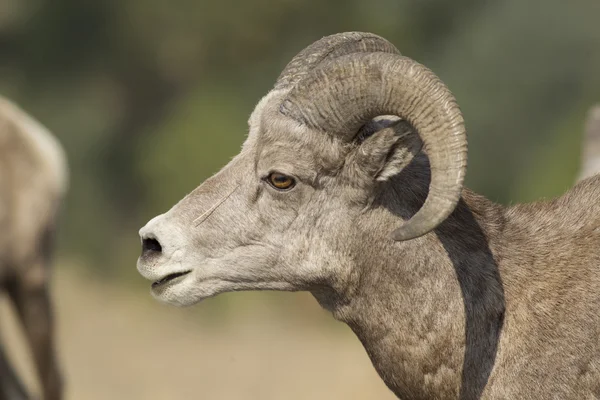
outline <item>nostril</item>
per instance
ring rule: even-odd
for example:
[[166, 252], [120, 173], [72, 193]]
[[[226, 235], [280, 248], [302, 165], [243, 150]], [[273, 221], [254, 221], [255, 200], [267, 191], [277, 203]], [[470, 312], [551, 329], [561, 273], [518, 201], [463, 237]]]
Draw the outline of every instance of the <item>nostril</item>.
[[153, 238], [144, 238], [142, 242], [142, 253], [155, 252], [160, 252], [162, 251], [162, 247], [158, 241], [159, 240], [157, 240]]

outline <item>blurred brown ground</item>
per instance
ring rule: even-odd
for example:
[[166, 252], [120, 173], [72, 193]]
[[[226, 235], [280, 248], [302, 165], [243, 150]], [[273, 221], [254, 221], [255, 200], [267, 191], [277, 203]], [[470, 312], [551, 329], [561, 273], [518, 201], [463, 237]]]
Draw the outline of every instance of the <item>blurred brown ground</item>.
[[[350, 330], [330, 317], [324, 318], [315, 301], [306, 301], [306, 313], [297, 315], [298, 307], [273, 304], [262, 297], [247, 294], [234, 300], [236, 304], [224, 320], [209, 316], [203, 308], [214, 306], [207, 301], [192, 308], [180, 309], [159, 304], [142, 290], [87, 277], [71, 268], [57, 270], [53, 283], [55, 303], [57, 308], [59, 344], [67, 385], [67, 400], [142, 399], [148, 400], [177, 399], [395, 399], [376, 374], [363, 348]], [[0, 323], [3, 342], [27, 384], [35, 386], [28, 356], [7, 302], [4, 298], [0, 308]], [[284, 294], [281, 296], [305, 296], [296, 294]]]

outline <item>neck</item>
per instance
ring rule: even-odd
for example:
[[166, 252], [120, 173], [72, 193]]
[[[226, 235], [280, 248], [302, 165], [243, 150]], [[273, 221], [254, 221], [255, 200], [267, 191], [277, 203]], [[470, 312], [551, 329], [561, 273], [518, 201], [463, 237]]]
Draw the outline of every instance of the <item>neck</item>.
[[420, 238], [404, 242], [392, 242], [383, 227], [396, 227], [399, 221], [398, 217], [407, 211], [406, 205], [378, 207], [361, 221], [361, 237], [368, 238], [355, 253], [355, 268], [361, 272], [343, 292], [337, 290], [315, 294], [320, 303], [332, 309], [335, 316], [349, 325], [362, 342], [376, 369], [390, 389], [401, 398], [477, 398], [481, 395], [493, 367], [504, 314], [504, 294], [495, 258], [498, 254], [496, 243], [491, 243], [488, 238], [500, 238], [503, 223], [502, 208], [465, 190], [462, 200], [453, 214], [436, 230]]

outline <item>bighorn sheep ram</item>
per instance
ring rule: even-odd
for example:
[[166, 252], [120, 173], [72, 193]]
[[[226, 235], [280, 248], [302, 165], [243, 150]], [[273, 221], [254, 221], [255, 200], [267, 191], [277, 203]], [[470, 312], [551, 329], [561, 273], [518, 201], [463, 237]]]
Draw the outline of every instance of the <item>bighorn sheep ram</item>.
[[462, 115], [450, 91], [429, 69], [401, 55], [393, 45], [377, 35], [353, 32], [324, 37], [298, 54], [286, 67], [273, 88], [258, 104], [249, 120], [249, 135], [239, 155], [165, 214], [157, 216], [141, 229], [142, 251], [137, 267], [141, 275], [153, 282], [151, 292], [159, 300], [177, 305], [189, 305], [222, 292], [248, 290], [310, 291], [321, 305], [350, 326], [361, 341], [380, 376], [396, 395], [405, 399], [591, 399], [600, 397], [600, 176], [584, 180], [556, 200], [504, 207], [463, 188], [467, 156], [467, 141]]
[[[62, 385], [54, 348], [52, 307], [49, 293], [50, 257], [58, 209], [68, 184], [68, 174], [66, 160], [61, 146], [47, 130], [14, 104], [0, 96], [0, 288], [7, 293], [15, 306], [28, 340], [40, 380], [44, 399], [53, 400], [62, 398]], [[23, 387], [12, 370], [0, 346], [0, 399], [24, 399], [28, 397]]]

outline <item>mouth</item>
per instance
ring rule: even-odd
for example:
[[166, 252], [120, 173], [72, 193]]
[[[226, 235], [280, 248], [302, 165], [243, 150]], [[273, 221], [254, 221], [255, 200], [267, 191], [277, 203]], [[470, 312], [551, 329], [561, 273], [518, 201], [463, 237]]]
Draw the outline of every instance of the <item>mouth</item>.
[[186, 271], [184, 271], [170, 274], [152, 283], [152, 288], [156, 288], [164, 285], [167, 283], [184, 276], [190, 273], [192, 271], [190, 270]]

